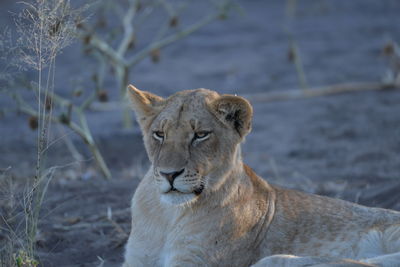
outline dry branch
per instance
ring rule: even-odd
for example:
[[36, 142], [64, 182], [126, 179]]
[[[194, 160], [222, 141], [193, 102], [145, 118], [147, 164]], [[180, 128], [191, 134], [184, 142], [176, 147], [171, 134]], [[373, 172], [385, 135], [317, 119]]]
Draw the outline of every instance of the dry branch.
[[400, 85], [394, 84], [388, 84], [380, 82], [354, 82], [350, 83], [347, 83], [318, 87], [307, 89], [299, 90], [301, 89], [284, 90], [286, 91], [280, 90], [263, 93], [249, 94], [241, 95], [246, 98], [253, 103], [262, 102], [271, 102], [284, 101], [307, 98], [340, 94], [355, 92], [375, 90], [382, 90], [391, 88], [396, 89], [400, 88]]
[[[377, 82], [352, 82], [350, 83], [337, 84], [307, 89], [276, 90], [270, 92], [247, 94], [243, 94], [240, 96], [244, 97], [253, 103], [257, 103], [264, 102], [262, 103], [285, 101], [300, 99], [323, 96], [356, 92], [391, 89], [400, 89], [400, 85]], [[106, 103], [93, 103], [90, 108], [95, 111], [109, 111], [120, 110], [124, 106], [130, 106], [126, 103], [122, 104], [119, 102], [108, 102]]]

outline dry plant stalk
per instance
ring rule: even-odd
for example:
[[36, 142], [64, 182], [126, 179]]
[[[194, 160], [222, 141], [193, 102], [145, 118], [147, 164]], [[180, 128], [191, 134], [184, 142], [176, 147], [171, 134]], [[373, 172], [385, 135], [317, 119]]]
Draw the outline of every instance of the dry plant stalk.
[[[24, 236], [19, 246], [22, 250], [13, 256], [16, 266], [35, 266], [39, 263], [35, 259], [35, 248], [37, 231], [41, 207], [49, 183], [56, 167], [48, 168], [44, 163], [50, 143], [50, 134], [53, 115], [53, 98], [55, 83], [56, 57], [64, 48], [70, 44], [76, 35], [76, 25], [80, 20], [80, 15], [85, 8], [79, 9], [73, 9], [68, 0], [34, 0], [30, 2], [21, 2], [24, 6], [22, 11], [17, 16], [15, 20], [18, 35], [16, 48], [11, 48], [16, 60], [14, 64], [23, 70], [32, 69], [37, 70], [37, 79], [34, 84], [37, 88], [35, 98], [31, 101], [37, 103], [37, 107], [32, 109], [28, 103], [20, 109], [29, 109], [36, 119], [31, 121], [31, 125], [37, 128], [37, 150], [35, 174], [32, 180], [28, 182], [27, 189], [24, 199], [24, 217], [25, 227]], [[17, 99], [23, 99], [16, 91], [10, 93]]]
[[[82, 105], [78, 106], [74, 104], [68, 99], [60, 96], [54, 92], [54, 80], [56, 56], [77, 37], [77, 25], [80, 25], [84, 20], [81, 16], [88, 8], [88, 4], [82, 7], [77, 9], [72, 8], [69, 1], [65, 0], [36, 0], [32, 3], [22, 2], [27, 6], [18, 16], [16, 20], [17, 30], [19, 36], [17, 43], [20, 48], [17, 55], [20, 60], [19, 64], [25, 69], [31, 67], [38, 71], [38, 82], [25, 83], [24, 87], [28, 88], [35, 92], [38, 103], [38, 107], [35, 109], [15, 91], [11, 93], [18, 105], [19, 111], [30, 115], [30, 125], [33, 129], [38, 128], [38, 156], [36, 180], [39, 176], [42, 154], [48, 150], [50, 131], [49, 127], [52, 121], [63, 124], [67, 126], [80, 136], [91, 152], [104, 177], [111, 178], [111, 174], [102, 156], [87, 124], [86, 118], [84, 113], [91, 102], [95, 100], [95, 93], [89, 95]], [[54, 105], [65, 110], [59, 114], [54, 114]], [[77, 123], [73, 122], [71, 118], [75, 114], [78, 119]], [[47, 76], [43, 79], [43, 71], [46, 71]]]

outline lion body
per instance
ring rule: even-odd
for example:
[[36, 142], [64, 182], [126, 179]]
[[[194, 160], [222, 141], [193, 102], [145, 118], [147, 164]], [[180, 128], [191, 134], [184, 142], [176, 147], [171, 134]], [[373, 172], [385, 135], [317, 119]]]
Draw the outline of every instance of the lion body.
[[[356, 266], [370, 266], [368, 262], [382, 266], [392, 266], [400, 257], [400, 213], [393, 211], [375, 208], [369, 208], [345, 201], [274, 187], [258, 176], [241, 161], [240, 143], [251, 128], [252, 108], [245, 99], [234, 96], [221, 96], [215, 92], [202, 89], [181, 92], [167, 99], [163, 99], [132, 87], [130, 93], [131, 99], [142, 130], [146, 149], [152, 165], [138, 187], [132, 200], [132, 229], [126, 248], [124, 267], [145, 266], [248, 266], [301, 266], [325, 263], [339, 264], [344, 262]], [[364, 260], [355, 262], [341, 259]], [[381, 255], [392, 255], [383, 259]]]

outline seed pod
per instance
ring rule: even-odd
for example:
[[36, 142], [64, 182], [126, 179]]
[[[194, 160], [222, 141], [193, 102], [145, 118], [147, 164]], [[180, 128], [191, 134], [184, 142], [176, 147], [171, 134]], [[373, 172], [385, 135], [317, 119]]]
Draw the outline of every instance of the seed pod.
[[169, 22], [170, 27], [176, 27], [178, 25], [179, 21], [178, 17], [177, 16], [173, 16], [173, 18], [172, 16]]
[[294, 62], [296, 56], [296, 52], [292, 46], [288, 49], [287, 56], [287, 58], [289, 62]]
[[99, 90], [97, 94], [98, 98], [99, 101], [102, 102], [107, 102], [108, 100], [108, 93], [104, 90]]
[[70, 118], [66, 115], [68, 114], [62, 113], [61, 114], [59, 117], [61, 123], [64, 124], [69, 124], [70, 122]]
[[160, 58], [160, 51], [159, 49], [155, 49], [150, 52], [151, 58], [151, 60], [154, 62], [152, 63], [156, 63], [159, 62]]
[[38, 118], [35, 116], [30, 116], [28, 120], [29, 126], [32, 130], [34, 130], [38, 128]]
[[92, 38], [93, 37], [89, 34], [88, 34], [84, 36], [83, 39], [83, 43], [86, 45], [88, 45], [90, 42]]
[[77, 97], [81, 96], [83, 92], [82, 93], [82, 89], [77, 89], [73, 91], [73, 96]]
[[394, 52], [394, 44], [391, 42], [390, 42], [386, 44], [385, 45], [383, 48], [383, 54], [387, 56], [389, 56], [393, 54]]

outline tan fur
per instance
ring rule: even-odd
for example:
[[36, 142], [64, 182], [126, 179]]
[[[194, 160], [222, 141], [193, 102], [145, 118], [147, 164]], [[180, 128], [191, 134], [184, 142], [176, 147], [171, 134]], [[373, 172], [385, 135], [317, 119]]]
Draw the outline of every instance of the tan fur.
[[[220, 95], [213, 91], [202, 89], [179, 92], [166, 99], [153, 95], [130, 86], [128, 93], [141, 128], [146, 149], [152, 165], [139, 185], [132, 200], [132, 229], [126, 248], [124, 267], [147, 266], [249, 266], [258, 262], [256, 266], [394, 266], [400, 257], [400, 213], [388, 210], [365, 207], [348, 202], [271, 186], [241, 161], [240, 144], [251, 129], [252, 107], [244, 98], [228, 95]], [[175, 176], [172, 182], [167, 181]]]

